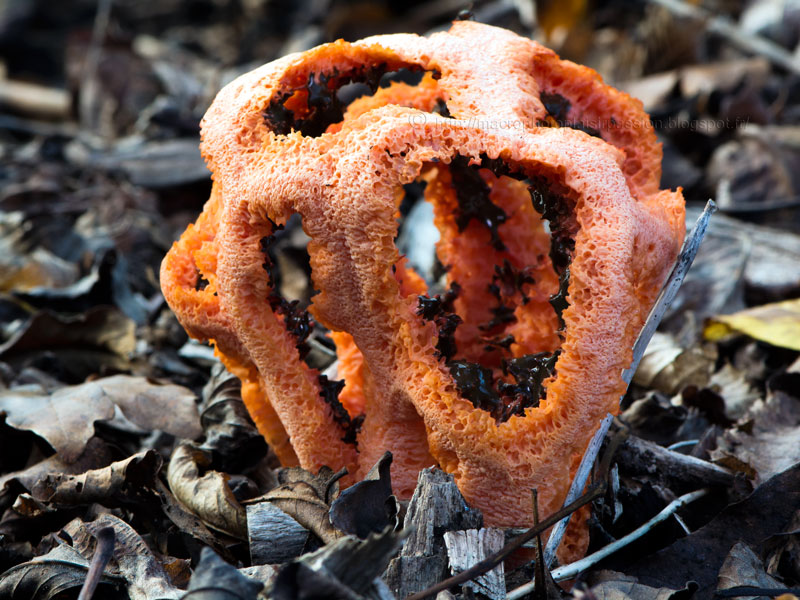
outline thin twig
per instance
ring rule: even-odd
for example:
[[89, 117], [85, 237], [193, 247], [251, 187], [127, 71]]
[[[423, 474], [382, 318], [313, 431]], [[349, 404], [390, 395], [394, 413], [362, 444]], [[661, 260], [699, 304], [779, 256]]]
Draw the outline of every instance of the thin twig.
[[104, 571], [113, 554], [115, 543], [115, 530], [111, 527], [102, 527], [95, 535], [97, 541], [97, 545], [89, 567], [87, 575], [77, 600], [90, 600], [92, 597], [100, 581]]
[[[551, 573], [556, 582], [574, 578], [578, 574], [652, 530], [656, 525], [669, 518], [680, 508], [708, 494], [709, 489], [702, 489], [684, 495], [674, 500], [646, 523], [627, 535], [606, 546], [597, 552], [571, 564], [556, 569]], [[507, 595], [506, 600], [515, 600], [521, 598], [533, 590], [534, 586], [532, 582], [518, 587]]]
[[694, 260], [707, 228], [710, 217], [716, 209], [716, 205], [713, 200], [709, 200], [693, 228], [685, 240], [675, 265], [660, 293], [634, 345], [631, 366], [623, 372], [623, 380], [629, 385], [648, 345], [663, 317], [677, 293], [686, 275]]
[[686, 535], [690, 535], [691, 534], [691, 530], [690, 529], [681, 516], [677, 513], [673, 513], [674, 520], [675, 520], [684, 531]]
[[593, 554], [571, 564], [554, 570], [552, 574], [554, 579], [561, 581], [573, 578], [579, 573], [651, 531], [655, 526], [671, 517], [677, 510], [709, 493], [708, 487], [685, 494], [675, 499], [661, 511], [647, 522], [632, 532], [599, 550]]
[[[632, 364], [622, 373], [627, 388], [655, 331], [675, 296], [696, 255], [707, 228], [709, 218], [716, 208], [715, 202], [709, 200], [703, 212], [685, 241], [674, 266], [634, 345]], [[604, 420], [587, 448], [572, 483], [565, 502], [566, 505], [576, 499], [585, 486], [592, 466], [613, 417], [609, 414]], [[552, 564], [569, 520], [567, 517], [556, 525], [550, 535], [545, 551], [545, 563], [548, 567]]]
[[590, 487], [588, 491], [575, 501], [528, 530], [505, 546], [497, 553], [477, 563], [468, 569], [426, 589], [409, 596], [406, 600], [421, 600], [453, 586], [461, 584], [489, 571], [497, 566], [511, 554], [533, 538], [545, 531], [566, 516], [604, 494], [606, 487], [605, 482], [600, 482]]
[[764, 588], [752, 586], [735, 586], [735, 587], [723, 589], [715, 591], [714, 596], [726, 598], [739, 597], [751, 597], [758, 596], [777, 597], [786, 594], [790, 594], [796, 596], [800, 595], [800, 588]]
[[79, 118], [81, 125], [92, 133], [96, 135], [95, 127], [96, 123], [97, 79], [96, 74], [100, 61], [103, 43], [109, 23], [111, 10], [112, 0], [98, 0], [97, 11], [95, 17], [90, 45], [87, 52], [83, 70], [79, 101]]
[[693, 439], [689, 440], [685, 440], [677, 442], [667, 446], [667, 450], [671, 451], [675, 451], [684, 448], [692, 447], [696, 445], [699, 441], [699, 439]]
[[[534, 585], [536, 598], [546, 598], [545, 562], [541, 560], [543, 553], [542, 539], [541, 534], [536, 536], [535, 564]], [[532, 489], [533, 501], [533, 506], [534, 526], [539, 525], [538, 489]], [[559, 522], [560, 523], [569, 518], [566, 518]]]
[[680, 0], [648, 0], [653, 3], [662, 6], [674, 14], [703, 22], [708, 32], [721, 36], [740, 49], [746, 52], [763, 56], [775, 64], [795, 74], [800, 74], [800, 62], [789, 52], [783, 48], [763, 37], [747, 33], [733, 23], [726, 17], [714, 15], [699, 7]]
[[[589, 474], [613, 419], [613, 415], [609, 414], [603, 420], [599, 428], [590, 442], [586, 450], [574, 477], [564, 504], [572, 503], [581, 493], [585, 487]], [[551, 532], [544, 553], [544, 563], [548, 569], [552, 565], [556, 555], [556, 551], [562, 539], [570, 517], [566, 517], [557, 523]]]

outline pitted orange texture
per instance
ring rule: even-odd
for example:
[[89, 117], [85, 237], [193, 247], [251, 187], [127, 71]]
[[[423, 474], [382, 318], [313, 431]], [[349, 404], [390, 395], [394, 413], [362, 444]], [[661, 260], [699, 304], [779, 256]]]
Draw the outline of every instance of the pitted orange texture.
[[[174, 246], [162, 265], [162, 286], [168, 302], [192, 337], [212, 341], [226, 366], [245, 382], [244, 398], [256, 424], [287, 465], [297, 462], [308, 469], [348, 467], [352, 481], [362, 476], [387, 449], [393, 452], [392, 478], [396, 493], [409, 497], [420, 469], [435, 463], [452, 474], [466, 499], [483, 511], [490, 526], [518, 526], [532, 523], [530, 488], [538, 488], [541, 517], [556, 511], [564, 499], [573, 468], [606, 411], [616, 413], [633, 342], [677, 254], [683, 235], [684, 206], [681, 192], [659, 191], [661, 151], [641, 103], [605, 85], [593, 71], [559, 59], [553, 52], [508, 31], [472, 22], [456, 22], [450, 30], [424, 38], [412, 35], [377, 36], [352, 44], [340, 41], [277, 60], [237, 79], [221, 91], [203, 120], [202, 150], [214, 175], [214, 189], [203, 213]], [[314, 295], [310, 313], [333, 333], [345, 382], [337, 409], [326, 395], [318, 373], [304, 363], [285, 310], [277, 308], [263, 243], [294, 213], [300, 213], [309, 244]], [[403, 184], [423, 180], [442, 237], [436, 249], [449, 283], [461, 288], [451, 303], [461, 322], [455, 330], [455, 355], [441, 356], [441, 324], [421, 316], [419, 295], [426, 295], [426, 283], [403, 262], [394, 243]], [[561, 350], [540, 402], [503, 421], [469, 401], [458, 387], [446, 358], [479, 363], [504, 382], [503, 359]], [[560, 226], [575, 243], [569, 254], [568, 306], [563, 312], [564, 330], [549, 300], [559, 289], [559, 272], [550, 259], [550, 236], [530, 199], [531, 185], [558, 196], [569, 210]], [[394, 83], [348, 105], [339, 119], [327, 123], [336, 89], [353, 79], [375, 83], [380, 73], [404, 69], [427, 72], [417, 85]], [[454, 176], [465, 171], [504, 216], [490, 227], [478, 218], [464, 219]], [[560, 550], [562, 560], [585, 552], [586, 528], [572, 527]], [[344, 440], [343, 414], [364, 419], [354, 444]], [[502, 268], [521, 277], [514, 288], [497, 279]], [[557, 120], [546, 106], [555, 102], [562, 113]], [[506, 305], [502, 320], [494, 322], [499, 302]]]

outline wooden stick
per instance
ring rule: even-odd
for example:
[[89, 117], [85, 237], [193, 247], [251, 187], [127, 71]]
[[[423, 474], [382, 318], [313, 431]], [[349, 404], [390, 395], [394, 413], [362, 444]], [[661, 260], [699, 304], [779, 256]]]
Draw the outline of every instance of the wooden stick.
[[700, 487], [716, 486], [729, 487], [733, 485], [735, 476], [731, 470], [701, 459], [670, 450], [654, 443], [635, 436], [629, 436], [619, 449], [617, 455], [617, 463], [621, 471], [629, 475], [655, 475], [658, 483], [679, 491], [686, 491]]
[[97, 545], [89, 567], [89, 571], [79, 594], [78, 600], [90, 600], [92, 597], [100, 581], [104, 571], [109, 562], [112, 557], [116, 539], [115, 530], [111, 527], [102, 527], [95, 535], [97, 541]]

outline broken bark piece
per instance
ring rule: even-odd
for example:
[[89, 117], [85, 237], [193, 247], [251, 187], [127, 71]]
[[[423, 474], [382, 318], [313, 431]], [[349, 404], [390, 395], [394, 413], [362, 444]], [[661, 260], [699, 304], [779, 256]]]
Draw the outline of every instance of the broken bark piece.
[[484, 522], [480, 511], [468, 506], [451, 476], [436, 468], [430, 468], [420, 471], [417, 488], [410, 502], [405, 519], [405, 528], [412, 530], [399, 556], [391, 561], [384, 577], [388, 585], [400, 599], [427, 588], [447, 577], [448, 564], [445, 544], [442, 534], [447, 531], [482, 528]]
[[[484, 528], [445, 532], [444, 539], [447, 550], [450, 571], [453, 575], [466, 570], [483, 560], [500, 551], [505, 543], [505, 536], [503, 530], [495, 528]], [[502, 563], [490, 571], [464, 584], [477, 594], [485, 596], [492, 600], [504, 600], [506, 595], [504, 568]]]
[[301, 555], [309, 538], [310, 532], [293, 518], [269, 501], [246, 505], [248, 533], [251, 561], [254, 565], [273, 564], [279, 564], [295, 558]]
[[260, 565], [255, 565], [238, 569], [240, 573], [249, 578], [261, 582], [265, 586], [269, 586], [272, 582], [277, 574], [277, 568], [271, 565], [264, 564]]
[[379, 575], [401, 545], [404, 536], [387, 528], [383, 533], [370, 535], [365, 541], [349, 535], [337, 540], [282, 567], [273, 581], [269, 597], [278, 600], [294, 600], [298, 598], [367, 598], [373, 600], [394, 600], [391, 592]]
[[204, 547], [201, 552], [199, 563], [193, 573], [187, 590], [186, 597], [197, 597], [202, 598], [219, 594], [224, 597], [239, 598], [255, 598], [262, 590], [264, 586], [263, 582], [253, 580], [222, 559], [210, 548]]

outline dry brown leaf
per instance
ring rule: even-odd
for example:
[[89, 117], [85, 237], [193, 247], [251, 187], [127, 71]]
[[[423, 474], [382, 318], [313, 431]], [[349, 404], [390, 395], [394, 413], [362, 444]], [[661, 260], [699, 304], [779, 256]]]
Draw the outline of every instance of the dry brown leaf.
[[3, 210], [0, 214], [0, 291], [15, 291], [28, 290], [40, 287], [63, 287], [75, 282], [79, 276], [78, 266], [62, 259], [43, 247], [38, 247], [31, 251], [27, 248], [26, 231], [23, 212]]
[[[800, 235], [742, 221], [717, 213], [710, 222], [708, 231], [696, 259], [663, 324], [669, 331], [675, 331], [685, 322], [700, 333], [704, 320], [715, 315], [732, 313], [745, 308], [745, 296], [748, 304], [759, 304], [797, 297], [800, 292]], [[699, 209], [689, 206], [687, 210], [686, 223], [693, 223], [699, 215]]]
[[380, 578], [392, 557], [396, 555], [403, 543], [407, 533], [396, 533], [387, 528], [383, 533], [370, 535], [365, 541], [352, 536], [344, 536], [312, 553], [306, 554], [297, 560], [284, 564], [273, 582], [269, 597], [275, 600], [292, 600], [296, 598], [316, 598], [329, 597], [353, 599], [367, 598], [384, 599], [394, 597], [388, 587]]
[[[743, 420], [752, 424], [749, 428], [730, 429], [718, 438], [718, 448], [710, 453], [714, 462], [726, 462], [730, 465], [731, 458], [746, 464], [756, 472], [759, 480], [765, 480], [799, 462], [800, 462], [800, 400], [781, 389], [772, 389], [765, 400], [756, 401]], [[790, 385], [800, 380], [800, 375], [784, 375], [785, 379], [792, 378]]]
[[587, 593], [576, 589], [575, 600], [584, 600], [592, 599], [601, 600], [677, 600], [684, 599], [689, 600], [696, 586], [688, 585], [684, 589], [678, 590], [662, 587], [663, 588], [652, 587], [639, 583], [637, 578], [613, 571], [603, 570], [589, 575], [590, 587]]
[[762, 83], [767, 79], [769, 72], [769, 63], [764, 57], [732, 60], [719, 63], [693, 65], [680, 69], [680, 85], [682, 94], [686, 97], [702, 94], [710, 94], [714, 92], [730, 91], [740, 85], [743, 80], [747, 79], [749, 83]]
[[317, 495], [313, 487], [305, 482], [293, 482], [282, 485], [266, 494], [266, 499], [294, 518], [301, 525], [316, 534], [324, 543], [328, 543], [344, 535], [330, 523], [329, 514], [329, 506], [321, 499]]
[[44, 515], [55, 513], [56, 509], [47, 505], [27, 493], [23, 493], [18, 495], [12, 506], [12, 510], [17, 514], [27, 519], [35, 519]]
[[768, 589], [783, 588], [784, 586], [766, 573], [763, 562], [750, 547], [743, 543], [739, 542], [732, 547], [719, 571], [718, 585], [717, 590], [719, 591], [740, 586], [749, 586]]
[[227, 547], [233, 543], [240, 543], [236, 539], [211, 530], [200, 518], [186, 509], [174, 496], [167, 486], [160, 480], [156, 480], [156, 488], [162, 499], [162, 510], [169, 520], [181, 531], [196, 538], [202, 542], [228, 557]]
[[397, 528], [399, 521], [398, 516], [400, 508], [399, 503], [392, 492], [390, 469], [392, 461], [392, 453], [387, 451], [361, 480], [345, 490], [330, 504], [329, 519], [338, 530], [364, 539], [371, 533], [380, 533], [388, 527]]
[[732, 420], [740, 419], [760, 396], [760, 392], [748, 382], [745, 372], [727, 363], [719, 370], [713, 374], [709, 382], [709, 387], [716, 391], [724, 400], [725, 408], [725, 416]]
[[172, 384], [160, 385], [141, 377], [115, 376], [60, 389], [50, 394], [24, 389], [0, 391], [0, 411], [7, 413], [7, 423], [18, 429], [30, 430], [45, 439], [67, 464], [76, 461], [94, 434], [94, 422], [108, 420], [114, 417], [116, 404], [128, 419], [146, 430], [159, 429], [180, 437], [186, 436], [197, 437], [202, 432], [194, 402], [195, 395], [186, 388]]
[[800, 577], [800, 509], [792, 517], [791, 521], [785, 526], [786, 531], [778, 533], [765, 540], [761, 546], [765, 551], [765, 565], [768, 573], [779, 577], [784, 581], [798, 581]]
[[[718, 224], [716, 215], [709, 223], [709, 228], [690, 270], [687, 274], [679, 291], [662, 321], [661, 330], [673, 333], [681, 345], [691, 343], [698, 339], [702, 328], [703, 320], [715, 314], [731, 312], [745, 307], [743, 275], [751, 256], [753, 244], [745, 231], [738, 229], [728, 230]], [[698, 213], [687, 212], [687, 223], [694, 223]]]
[[116, 308], [108, 306], [96, 306], [77, 316], [63, 316], [44, 309], [35, 314], [26, 325], [0, 347], [0, 358], [19, 357], [20, 353], [45, 347], [49, 349], [65, 348], [69, 349], [90, 347], [107, 351], [119, 357], [121, 366], [126, 364], [125, 357], [136, 349], [135, 323]]
[[649, 388], [653, 388], [670, 395], [678, 394], [685, 386], [694, 385], [700, 388], [707, 386], [716, 358], [716, 351], [699, 345], [695, 345], [687, 349], [682, 348], [673, 337], [667, 334], [656, 332], [648, 345], [633, 379], [634, 383]]
[[118, 375], [94, 380], [122, 411], [125, 417], [138, 426], [148, 431], [161, 430], [180, 438], [194, 439], [203, 434], [195, 402], [197, 397], [190, 389], [179, 385], [157, 383], [143, 377]]
[[[199, 409], [204, 436], [202, 448], [211, 451], [219, 468], [225, 472], [240, 473], [249, 471], [252, 466], [265, 458], [268, 451], [267, 444], [253, 423], [241, 398], [241, 383], [237, 377], [229, 373], [220, 362], [216, 362], [212, 370], [208, 383], [203, 388], [202, 399]], [[259, 471], [267, 476], [264, 492], [277, 484], [271, 469], [264, 469]]]
[[732, 60], [720, 63], [689, 65], [682, 66], [679, 70], [664, 71], [633, 80], [620, 83], [619, 88], [643, 102], [645, 110], [649, 112], [657, 109], [666, 102], [677, 86], [684, 97], [732, 90], [745, 79], [763, 81], [769, 73], [769, 63], [762, 58]]
[[94, 421], [112, 419], [115, 411], [114, 405], [101, 387], [93, 383], [77, 386], [71, 386], [56, 390], [52, 395], [44, 395], [38, 392], [9, 390], [0, 393], [0, 411], [5, 412], [7, 423], [15, 428], [32, 431], [46, 440], [66, 463], [71, 463], [76, 461], [95, 432]]
[[227, 483], [229, 478], [227, 474], [204, 470], [211, 465], [210, 454], [188, 443], [182, 443], [174, 449], [167, 471], [167, 479], [172, 493], [186, 508], [212, 527], [241, 539], [247, 539], [246, 511], [236, 499]]
[[680, 587], [693, 580], [699, 584], [698, 598], [710, 598], [717, 585], [717, 578], [726, 554], [735, 543], [740, 542], [750, 545], [760, 544], [765, 538], [785, 530], [787, 524], [800, 502], [800, 465], [796, 465], [762, 484], [745, 500], [731, 504], [704, 526], [653, 554], [639, 558], [631, 565], [626, 565], [626, 574], [637, 577], [641, 583], [656, 587]]
[[192, 576], [188, 589], [182, 600], [207, 600], [211, 599], [226, 600], [244, 600], [255, 599], [264, 586], [261, 582], [251, 579], [240, 572], [233, 566], [223, 560], [209, 548], [203, 548], [198, 565]]

